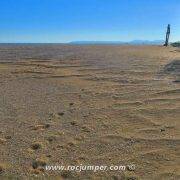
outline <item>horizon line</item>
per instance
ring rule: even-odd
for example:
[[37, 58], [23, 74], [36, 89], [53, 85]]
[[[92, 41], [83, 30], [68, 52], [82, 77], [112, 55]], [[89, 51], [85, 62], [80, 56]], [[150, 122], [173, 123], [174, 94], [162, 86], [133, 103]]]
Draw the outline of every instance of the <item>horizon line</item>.
[[[78, 43], [111, 43], [126, 44], [140, 42], [138, 43], [148, 42], [146, 43], [150, 42], [148, 43], [158, 42], [162, 42], [166, 40], [160, 39], [155, 40], [139, 39], [135, 39], [133, 40], [126, 41], [116, 40], [118, 41], [110, 40], [74, 40], [66, 42], [27, 42], [29, 41], [25, 42], [1, 42], [0, 40], [0, 44], [71, 44], [75, 43], [73, 44]], [[174, 42], [178, 42], [178, 40], [176, 41], [171, 41], [170, 43]]]

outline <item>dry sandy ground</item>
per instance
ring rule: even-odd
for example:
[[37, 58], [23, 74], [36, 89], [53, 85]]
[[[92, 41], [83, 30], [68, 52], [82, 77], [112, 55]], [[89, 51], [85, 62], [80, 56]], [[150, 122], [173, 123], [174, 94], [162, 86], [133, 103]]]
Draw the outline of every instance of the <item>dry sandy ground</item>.
[[[180, 179], [180, 86], [179, 82], [180, 68], [180, 50], [171, 47], [145, 46], [78, 46], [56, 45], [0, 45], [0, 52], [0, 167], [0, 179], [5, 178], [13, 179], [17, 176], [21, 179], [40, 177], [44, 179], [113, 179], [158, 179]], [[63, 171], [44, 171], [44, 165], [81, 165], [128, 165], [133, 164], [137, 167], [133, 170], [128, 168], [124, 171], [99, 171], [95, 173], [90, 171], [75, 172]]]

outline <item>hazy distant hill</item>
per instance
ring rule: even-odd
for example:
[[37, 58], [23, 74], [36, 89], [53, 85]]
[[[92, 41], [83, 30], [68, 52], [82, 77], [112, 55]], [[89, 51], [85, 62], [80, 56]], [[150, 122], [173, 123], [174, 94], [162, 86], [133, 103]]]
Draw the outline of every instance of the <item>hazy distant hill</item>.
[[118, 41], [73, 41], [69, 43], [71, 44], [75, 44], [84, 45], [88, 44], [86, 45], [91, 44], [89, 45], [93, 44], [91, 45], [96, 44], [128, 44], [126, 42]]
[[156, 40], [152, 41], [146, 40], [132, 40], [134, 41], [130, 41], [129, 44], [138, 44], [136, 45], [140, 44], [141, 46], [141, 44], [154, 45], [160, 45], [164, 44], [164, 41], [162, 40]]
[[101, 44], [104, 44], [109, 45], [107, 44], [111, 45], [110, 44], [116, 45], [120, 44], [118, 45], [125, 44], [140, 45], [160, 45], [164, 44], [164, 41], [162, 40], [156, 40], [152, 41], [146, 40], [134, 40], [132, 41], [127, 42], [119, 41], [74, 41], [70, 42], [70, 44], [85, 45]]

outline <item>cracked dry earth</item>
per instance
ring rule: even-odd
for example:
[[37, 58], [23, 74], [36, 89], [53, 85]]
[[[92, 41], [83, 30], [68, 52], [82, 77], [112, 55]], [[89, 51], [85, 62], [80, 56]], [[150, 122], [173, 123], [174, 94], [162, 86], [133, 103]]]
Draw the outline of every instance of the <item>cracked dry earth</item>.
[[[38, 177], [44, 179], [156, 179], [180, 179], [180, 101], [179, 66], [180, 54], [179, 50], [171, 47], [149, 46], [81, 46], [59, 45], [0, 45], [0, 171], [0, 178], [12, 179], [16, 178], [23, 179]], [[132, 171], [128, 168], [124, 171], [99, 171], [95, 173], [90, 171], [75, 172], [63, 171], [48, 171], [44, 170], [45, 165], [126, 165], [133, 164], [137, 167]]]

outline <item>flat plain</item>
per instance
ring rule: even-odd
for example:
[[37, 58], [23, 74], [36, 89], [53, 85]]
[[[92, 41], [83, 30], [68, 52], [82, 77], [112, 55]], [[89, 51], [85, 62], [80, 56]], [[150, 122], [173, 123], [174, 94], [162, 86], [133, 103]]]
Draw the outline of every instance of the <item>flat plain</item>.
[[[85, 46], [49, 44], [19, 45], [0, 45], [0, 178], [18, 178], [37, 177], [45, 179], [114, 179], [180, 179], [180, 82], [180, 49], [171, 47], [151, 46], [109, 46], [97, 45]], [[135, 170], [127, 169], [123, 171], [99, 171], [95, 173], [90, 171], [75, 172], [63, 171], [48, 171], [44, 170], [45, 165], [82, 165], [135, 165]]]

